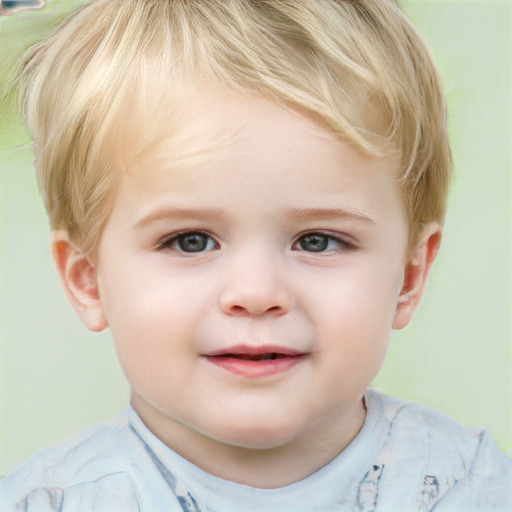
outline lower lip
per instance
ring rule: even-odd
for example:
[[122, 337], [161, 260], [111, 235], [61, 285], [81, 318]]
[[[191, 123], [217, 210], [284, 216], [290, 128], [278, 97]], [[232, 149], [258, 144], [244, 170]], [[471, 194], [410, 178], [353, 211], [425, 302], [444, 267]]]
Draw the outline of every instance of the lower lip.
[[306, 354], [303, 355], [291, 356], [280, 358], [255, 361], [256, 360], [247, 360], [221, 356], [207, 357], [208, 361], [231, 373], [248, 378], [254, 379], [267, 377], [286, 372], [305, 360]]

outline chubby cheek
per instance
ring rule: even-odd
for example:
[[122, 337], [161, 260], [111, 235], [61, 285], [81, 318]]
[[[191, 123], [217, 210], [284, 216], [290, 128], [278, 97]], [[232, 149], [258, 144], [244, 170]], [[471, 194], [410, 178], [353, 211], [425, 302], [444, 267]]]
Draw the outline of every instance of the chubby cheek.
[[366, 387], [378, 372], [386, 354], [396, 307], [400, 282], [400, 271], [380, 270], [376, 265], [359, 271], [347, 272], [325, 284], [322, 294], [313, 295], [308, 309], [317, 311], [315, 321], [319, 343], [318, 357], [323, 357], [331, 375], [337, 371], [346, 385]]
[[[195, 303], [187, 296], [186, 289], [181, 295], [179, 281], [169, 282], [165, 277], [154, 281], [147, 274], [135, 277], [121, 276], [119, 280], [108, 282], [107, 291], [116, 290], [116, 294], [105, 293], [103, 300], [104, 311], [108, 319], [117, 354], [122, 367], [131, 385], [135, 388], [143, 383], [149, 386], [168, 386], [170, 381], [178, 380], [179, 374], [187, 371], [187, 362], [193, 354], [194, 348], [190, 342], [196, 322], [193, 309], [200, 309], [200, 304]], [[148, 375], [152, 376], [148, 383]]]
[[[330, 375], [342, 382], [346, 392], [351, 390], [357, 393], [363, 392], [377, 374], [385, 358], [389, 341], [389, 330], [383, 327], [382, 319], [377, 318], [374, 312], [367, 310], [356, 319], [355, 315], [340, 317], [339, 321], [324, 327], [321, 335], [325, 343], [319, 355], [322, 359], [326, 369], [325, 375]], [[385, 325], [389, 325], [389, 314], [385, 314]]]

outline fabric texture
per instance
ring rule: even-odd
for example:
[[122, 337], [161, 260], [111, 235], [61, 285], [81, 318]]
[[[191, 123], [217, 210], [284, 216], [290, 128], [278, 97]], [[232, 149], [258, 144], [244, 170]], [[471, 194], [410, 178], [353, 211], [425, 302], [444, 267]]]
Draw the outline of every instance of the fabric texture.
[[279, 489], [257, 489], [216, 478], [185, 460], [157, 439], [146, 427], [133, 409], [128, 406], [113, 419], [84, 430], [62, 445], [41, 450], [0, 481], [0, 511], [5, 512], [235, 512], [314, 512], [319, 511], [434, 512], [512, 511], [512, 463], [498, 449], [486, 431], [464, 427], [436, 411], [381, 394], [370, 388], [366, 394], [367, 418], [361, 431], [349, 446], [329, 464], [304, 480]]

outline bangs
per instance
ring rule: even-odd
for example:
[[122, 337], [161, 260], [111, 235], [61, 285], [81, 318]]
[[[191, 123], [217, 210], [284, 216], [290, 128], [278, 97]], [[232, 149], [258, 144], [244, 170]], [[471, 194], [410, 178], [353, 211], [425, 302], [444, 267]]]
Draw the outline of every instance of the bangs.
[[374, 156], [392, 155], [399, 163], [399, 178], [413, 225], [444, 216], [444, 204], [450, 176], [451, 160], [446, 134], [445, 107], [439, 79], [427, 47], [392, 0], [208, 0], [99, 0], [87, 2], [67, 20], [55, 34], [29, 51], [19, 73], [23, 109], [35, 141], [39, 184], [53, 229], [67, 229], [74, 240], [86, 247], [92, 247], [107, 218], [117, 177], [124, 164], [118, 158], [124, 151], [124, 161], [151, 152], [161, 137], [179, 134], [179, 119], [186, 115], [187, 101], [198, 82], [212, 89], [227, 87], [243, 93], [258, 92], [292, 109], [304, 111], [320, 118], [338, 135], [356, 145], [362, 152]]

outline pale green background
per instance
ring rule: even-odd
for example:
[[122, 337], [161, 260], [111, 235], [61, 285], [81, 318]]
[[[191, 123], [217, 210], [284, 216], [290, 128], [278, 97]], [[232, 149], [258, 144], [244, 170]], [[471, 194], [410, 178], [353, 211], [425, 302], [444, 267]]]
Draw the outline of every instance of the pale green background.
[[[375, 384], [380, 389], [440, 409], [461, 422], [487, 427], [503, 450], [512, 455], [511, 300], [511, 124], [512, 5], [510, 1], [445, 1], [411, 0], [403, 4], [429, 42], [442, 72], [449, 105], [449, 122], [456, 167], [456, 179], [451, 198], [442, 250], [433, 270], [426, 296], [411, 327], [394, 335], [387, 361]], [[107, 418], [128, 401], [128, 390], [114, 354], [108, 332], [97, 335], [87, 332], [75, 317], [61, 292], [49, 255], [47, 221], [36, 189], [27, 134], [4, 111], [0, 121], [0, 226], [1, 258], [0, 275], [1, 407], [0, 474], [4, 474], [39, 447], [61, 441], [85, 425]], [[51, 0], [46, 10], [2, 19], [0, 67], [4, 81], [7, 75], [5, 66], [15, 49], [45, 31], [54, 16], [80, 2], [76, 0]]]

